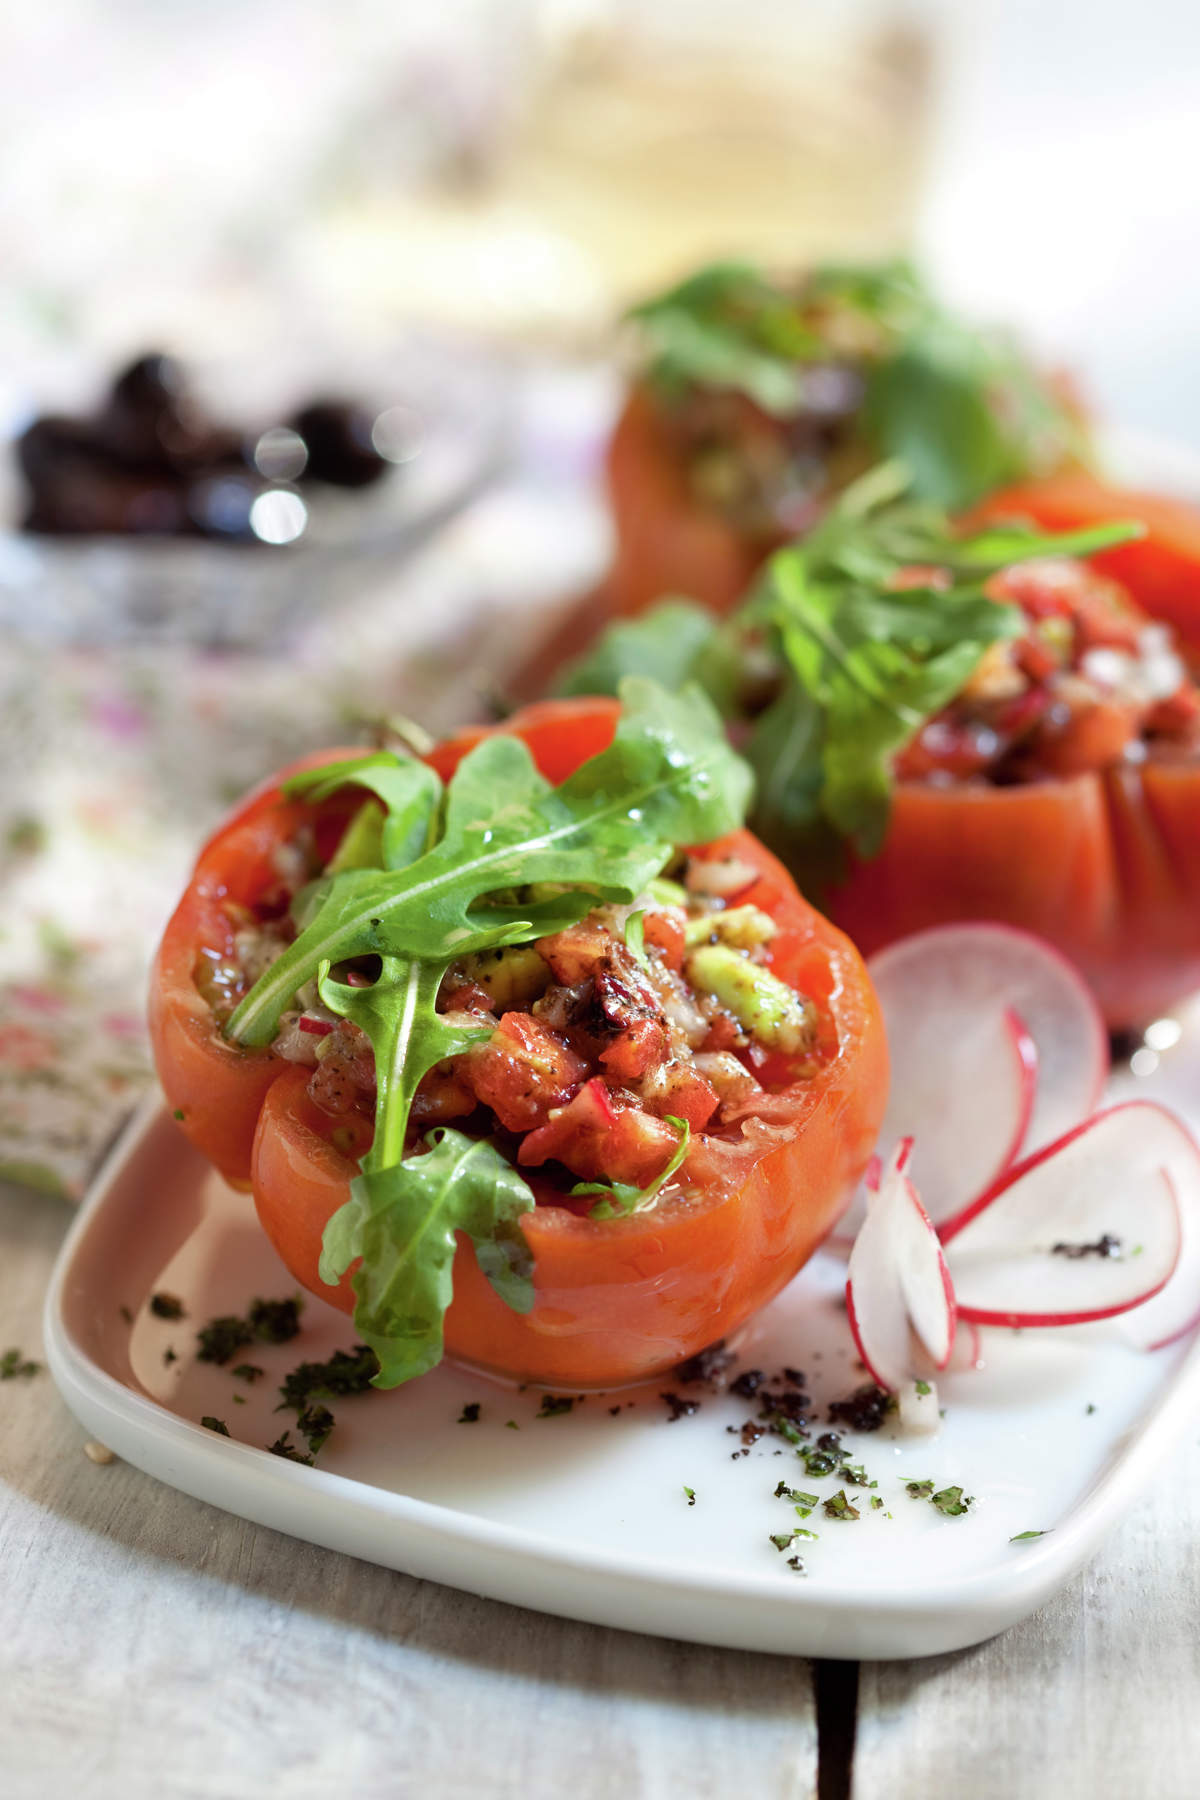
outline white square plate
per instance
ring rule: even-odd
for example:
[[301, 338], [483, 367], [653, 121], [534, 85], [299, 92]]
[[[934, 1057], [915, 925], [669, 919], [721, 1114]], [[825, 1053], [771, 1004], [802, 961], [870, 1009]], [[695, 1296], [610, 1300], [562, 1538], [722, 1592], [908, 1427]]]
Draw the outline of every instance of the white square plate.
[[[214, 1315], [244, 1311], [254, 1296], [287, 1296], [295, 1286], [258, 1228], [250, 1200], [227, 1189], [155, 1108], [134, 1120], [100, 1176], [62, 1251], [46, 1306], [49, 1366], [65, 1399], [90, 1432], [154, 1477], [234, 1513], [316, 1543], [497, 1599], [592, 1622], [715, 1644], [797, 1654], [875, 1658], [934, 1654], [980, 1641], [1036, 1609], [1085, 1561], [1195, 1413], [1200, 1396], [1200, 1345], [1194, 1338], [1149, 1356], [1129, 1347], [1118, 1320], [1065, 1332], [984, 1333], [984, 1365], [939, 1380], [945, 1423], [937, 1437], [847, 1434], [844, 1453], [877, 1487], [809, 1477], [790, 1444], [768, 1433], [741, 1455], [740, 1428], [755, 1404], [667, 1379], [647, 1389], [576, 1401], [570, 1413], [538, 1418], [541, 1398], [446, 1365], [404, 1390], [330, 1402], [338, 1423], [315, 1468], [264, 1452], [294, 1417], [276, 1410], [278, 1381], [300, 1360], [320, 1360], [354, 1340], [350, 1320], [313, 1300], [294, 1342], [244, 1352], [266, 1372], [252, 1387], [194, 1356], [196, 1329]], [[862, 1380], [840, 1300], [845, 1265], [821, 1254], [738, 1343], [738, 1368], [800, 1367], [814, 1396], [813, 1419]], [[1200, 1090], [1200, 1014], [1149, 1078], [1117, 1077], [1112, 1095], [1152, 1094], [1171, 1103]], [[819, 1534], [778, 1553], [769, 1539], [802, 1523], [774, 1490], [780, 1481], [821, 1497], [804, 1527]], [[912, 1478], [963, 1487], [975, 1500], [968, 1514], [951, 1518], [905, 1492]], [[147, 1301], [159, 1289], [179, 1295], [188, 1315], [180, 1322], [154, 1317]], [[857, 1521], [826, 1518], [822, 1502], [843, 1488], [860, 1509]], [[671, 1423], [659, 1391], [674, 1388], [700, 1409]], [[205, 1413], [226, 1421], [230, 1439], [199, 1426]], [[477, 1422], [459, 1422], [465, 1404], [478, 1401]]]

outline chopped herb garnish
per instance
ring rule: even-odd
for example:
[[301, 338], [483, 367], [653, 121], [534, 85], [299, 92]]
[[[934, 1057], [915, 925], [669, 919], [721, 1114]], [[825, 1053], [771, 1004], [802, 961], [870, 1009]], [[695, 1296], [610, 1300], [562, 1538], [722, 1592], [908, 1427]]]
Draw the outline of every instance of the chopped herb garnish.
[[833, 1473], [838, 1465], [838, 1458], [830, 1453], [806, 1447], [797, 1450], [797, 1454], [803, 1459], [807, 1475], [818, 1479]]
[[873, 1510], [881, 1510], [884, 1505], [882, 1498], [877, 1495], [872, 1495], [870, 1503]]
[[186, 1116], [182, 1108], [176, 1108], [173, 1113], [173, 1118], [177, 1121], [183, 1121]]
[[934, 1490], [934, 1484], [932, 1480], [911, 1480], [906, 1483], [906, 1491], [909, 1497], [917, 1500], [928, 1499], [932, 1497]]
[[539, 1411], [534, 1417], [540, 1419], [561, 1416], [568, 1414], [572, 1411], [575, 1404], [575, 1398], [570, 1396], [555, 1396], [548, 1394], [543, 1394]]
[[770, 1540], [776, 1549], [781, 1553], [790, 1547], [796, 1535], [796, 1531], [790, 1531], [786, 1533], [770, 1533]]
[[0, 1380], [30, 1379], [40, 1372], [41, 1364], [25, 1357], [18, 1348], [10, 1348], [0, 1355]]
[[232, 1396], [233, 1403], [244, 1405], [246, 1404], [245, 1396], [237, 1393]]
[[802, 1559], [799, 1555], [794, 1555], [788, 1559], [787, 1566], [799, 1575], [805, 1573], [805, 1566]]
[[219, 1365], [226, 1365], [238, 1351], [254, 1341], [254, 1330], [247, 1320], [235, 1315], [223, 1315], [215, 1318], [197, 1332], [198, 1360]]
[[481, 1402], [465, 1403], [457, 1421], [459, 1423], [475, 1423], [479, 1421], [481, 1409]]
[[946, 1516], [959, 1516], [966, 1513], [973, 1503], [973, 1497], [964, 1495], [963, 1489], [959, 1486], [951, 1486], [931, 1495], [931, 1504]]
[[203, 1415], [200, 1420], [201, 1426], [215, 1433], [226, 1437], [230, 1436], [227, 1426], [222, 1420], [211, 1415]]
[[233, 1376], [244, 1381], [251, 1386], [264, 1375], [265, 1371], [261, 1366], [248, 1363], [238, 1363], [231, 1372]]
[[[811, 1530], [804, 1527], [797, 1527], [793, 1534], [795, 1538], [801, 1538], [815, 1541], [819, 1541], [819, 1534]], [[808, 1516], [806, 1512], [803, 1516]]]
[[312, 1466], [314, 1456], [303, 1453], [291, 1440], [290, 1431], [285, 1430], [274, 1442], [267, 1447], [270, 1453], [298, 1463]]
[[335, 1421], [334, 1416], [329, 1409], [321, 1405], [307, 1407], [299, 1413], [296, 1423], [298, 1430], [308, 1443], [310, 1454], [314, 1459], [334, 1429]]
[[861, 1516], [858, 1509], [849, 1501], [844, 1490], [840, 1490], [837, 1494], [825, 1500], [823, 1510], [827, 1516], [834, 1519], [849, 1520], [857, 1520]]
[[520, 1428], [518, 1424], [515, 1420], [511, 1419], [505, 1422], [506, 1428], [516, 1430]]
[[695, 1492], [691, 1487], [684, 1485], [683, 1491], [687, 1499], [688, 1506], [694, 1506], [696, 1502], [696, 1497]]
[[932, 1391], [932, 1387], [930, 1383], [922, 1379], [917, 1379], [914, 1384], [916, 1393], [920, 1396], [928, 1396]]
[[1036, 1539], [1048, 1534], [1046, 1530], [1034, 1530], [1030, 1529], [1017, 1534], [1011, 1537], [1009, 1541], [1014, 1543], [1028, 1541]]
[[869, 1479], [862, 1464], [853, 1465], [844, 1463], [837, 1471], [838, 1477], [852, 1485], [869, 1489], [877, 1487], [879, 1482]]
[[1090, 1402], [1086, 1404], [1085, 1411], [1085, 1415], [1092, 1415], [1098, 1410], [1095, 1404]]
[[163, 1353], [163, 1361], [164, 1365], [169, 1366], [179, 1360], [176, 1352], [173, 1346], [168, 1346]]
[[303, 1302], [299, 1294], [285, 1299], [275, 1300], [254, 1299], [250, 1308], [249, 1322], [255, 1338], [261, 1341], [279, 1344], [292, 1340], [300, 1332], [300, 1318]]
[[356, 1344], [349, 1350], [336, 1350], [326, 1362], [304, 1362], [289, 1372], [279, 1389], [282, 1399], [280, 1410], [289, 1406], [299, 1411], [314, 1397], [342, 1397], [365, 1392], [371, 1387], [379, 1367], [375, 1352], [366, 1345]]

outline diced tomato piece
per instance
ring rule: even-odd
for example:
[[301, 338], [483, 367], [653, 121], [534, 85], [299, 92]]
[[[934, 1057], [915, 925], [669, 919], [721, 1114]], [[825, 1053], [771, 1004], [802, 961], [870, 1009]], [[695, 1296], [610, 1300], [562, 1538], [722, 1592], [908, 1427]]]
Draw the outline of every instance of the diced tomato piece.
[[1048, 722], [1037, 736], [1035, 753], [1038, 768], [1048, 774], [1068, 777], [1106, 768], [1120, 762], [1127, 745], [1138, 735], [1137, 708], [1106, 700], [1072, 710], [1062, 726], [1052, 727]]
[[1186, 736], [1200, 720], [1200, 693], [1191, 685], [1183, 685], [1172, 695], [1159, 701], [1150, 709], [1143, 722], [1143, 728], [1148, 732], [1165, 736]]
[[614, 943], [608, 931], [599, 923], [585, 920], [537, 942], [534, 947], [548, 964], [557, 980], [566, 986], [574, 986], [593, 976], [608, 959]]
[[685, 940], [684, 915], [681, 909], [668, 912], [647, 911], [644, 921], [644, 941], [647, 947], [658, 951], [667, 967], [678, 973], [682, 968]]
[[689, 1063], [672, 1060], [661, 1072], [646, 1103], [659, 1116], [671, 1115], [684, 1119], [694, 1132], [701, 1131], [710, 1122], [719, 1105], [719, 1097], [712, 1084]]
[[441, 1000], [441, 1010], [448, 1012], [467, 1012], [494, 1015], [494, 1002], [488, 992], [479, 984], [473, 981], [464, 981], [448, 991], [443, 989]]
[[711, 1020], [708, 1032], [700, 1047], [703, 1052], [729, 1051], [739, 1046], [743, 1041], [743, 1031], [737, 1020], [728, 1012], [718, 1011]]
[[491, 1107], [507, 1130], [528, 1132], [543, 1123], [549, 1111], [566, 1103], [587, 1075], [587, 1065], [562, 1037], [532, 1015], [519, 1012], [506, 1013], [488, 1041], [466, 1052], [461, 1060], [464, 1078], [478, 1099]]
[[458, 1059], [449, 1059], [434, 1066], [423, 1078], [414, 1097], [410, 1118], [414, 1127], [421, 1129], [469, 1116], [477, 1107], [476, 1097], [464, 1078]]
[[589, 1081], [569, 1104], [523, 1140], [517, 1158], [523, 1166], [537, 1166], [554, 1158], [583, 1179], [607, 1178], [641, 1186], [649, 1184], [662, 1170], [678, 1143], [678, 1134], [668, 1123], [646, 1112], [630, 1100], [614, 1095], [599, 1076]]
[[600, 1053], [600, 1059], [610, 1077], [623, 1084], [639, 1081], [660, 1066], [667, 1054], [669, 1042], [666, 1026], [660, 1019], [638, 1019]]

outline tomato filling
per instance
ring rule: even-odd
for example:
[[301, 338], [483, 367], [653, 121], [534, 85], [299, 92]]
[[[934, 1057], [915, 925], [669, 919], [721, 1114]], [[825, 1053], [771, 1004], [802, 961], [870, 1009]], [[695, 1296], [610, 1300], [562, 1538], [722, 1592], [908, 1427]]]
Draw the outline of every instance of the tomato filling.
[[1016, 565], [995, 578], [988, 589], [994, 599], [1019, 606], [1028, 626], [1021, 637], [992, 645], [956, 699], [928, 721], [895, 762], [899, 779], [937, 783], [975, 778], [1001, 784], [1088, 773], [1122, 762], [1141, 763], [1150, 755], [1173, 760], [1195, 756], [1200, 749], [1200, 694], [1175, 650], [1170, 629], [1145, 617], [1119, 586], [1078, 561], [1047, 558]]
[[[453, 1122], [499, 1141], [516, 1165], [539, 1172], [539, 1201], [588, 1208], [568, 1194], [573, 1180], [621, 1182], [642, 1189], [656, 1182], [678, 1149], [685, 1124], [692, 1148], [673, 1186], [679, 1190], [745, 1142], [749, 1123], [778, 1127], [783, 1090], [816, 1074], [837, 1048], [818, 1004], [783, 983], [769, 969], [776, 926], [767, 911], [738, 901], [758, 872], [740, 863], [695, 860], [681, 869], [682, 881], [657, 880], [632, 906], [600, 906], [577, 924], [535, 942], [471, 955], [451, 965], [442, 980], [437, 1010], [456, 1024], [479, 1029], [479, 1042], [438, 1064], [421, 1079], [410, 1113], [410, 1149], [428, 1128]], [[376, 1100], [375, 1058], [367, 1034], [323, 1005], [314, 981], [301, 990], [282, 1017], [272, 1054], [311, 1069], [309, 1097], [326, 1115], [344, 1122], [373, 1119]], [[232, 957], [201, 959], [196, 982], [220, 1024], [297, 934], [294, 920], [314, 871], [308, 845], [275, 860], [281, 876], [256, 910], [237, 908]], [[334, 970], [340, 982], [366, 987], [376, 976], [372, 957], [363, 957]]]

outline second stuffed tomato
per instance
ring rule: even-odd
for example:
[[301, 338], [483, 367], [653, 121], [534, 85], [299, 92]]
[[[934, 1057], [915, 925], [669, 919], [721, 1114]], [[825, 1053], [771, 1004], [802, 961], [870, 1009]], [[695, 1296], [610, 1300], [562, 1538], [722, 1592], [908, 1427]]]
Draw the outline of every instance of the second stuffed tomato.
[[[702, 845], [671, 845], [625, 900], [606, 899], [604, 857], [586, 875], [597, 887], [563, 924], [565, 883], [501, 884], [507, 913], [542, 909], [555, 929], [445, 960], [434, 983], [437, 1030], [463, 1034], [456, 1052], [433, 1062], [414, 1084], [398, 1156], [420, 1175], [425, 1156], [497, 1157], [491, 1181], [531, 1196], [494, 1240], [464, 1210], [451, 1248], [453, 1296], [443, 1321], [446, 1352], [485, 1370], [555, 1386], [593, 1388], [655, 1376], [739, 1326], [786, 1284], [836, 1222], [871, 1153], [887, 1093], [886, 1050], [873, 990], [854, 946], [802, 899], [787, 872], [749, 833], [735, 828]], [[409, 1204], [380, 1169], [381, 1083], [403, 1088], [403, 1018], [372, 1044], [360, 1023], [389, 955], [355, 949], [289, 998], [267, 1043], [240, 1045], [230, 1036], [319, 905], [331, 871], [367, 885], [379, 855], [380, 785], [360, 786], [351, 766], [329, 793], [274, 784], [256, 793], [207, 846], [160, 949], [151, 1015], [160, 1078], [186, 1134], [233, 1182], [250, 1182], [261, 1222], [290, 1269], [307, 1288], [348, 1312], [377, 1349], [380, 1328], [357, 1260], [330, 1279], [329, 1222], [362, 1216], [366, 1256], [376, 1255], [387, 1209]], [[497, 736], [521, 740], [552, 798], [652, 820], [638, 787], [649, 741], [673, 780], [687, 755], [654, 713], [680, 704], [658, 693], [633, 726], [614, 701], [553, 702], [518, 713], [499, 734], [473, 732], [442, 746], [427, 760], [446, 783], [445, 833], [455, 831], [455, 770], [480, 745], [494, 757]], [[517, 1307], [503, 1276], [523, 1257], [532, 1262], [531, 1289]], [[407, 1293], [406, 1245], [388, 1241], [398, 1287]], [[410, 1330], [441, 1347], [441, 1322], [416, 1317]], [[398, 1349], [393, 1367], [416, 1374], [420, 1364]], [[499, 830], [506, 798], [494, 792]]]

